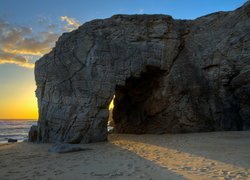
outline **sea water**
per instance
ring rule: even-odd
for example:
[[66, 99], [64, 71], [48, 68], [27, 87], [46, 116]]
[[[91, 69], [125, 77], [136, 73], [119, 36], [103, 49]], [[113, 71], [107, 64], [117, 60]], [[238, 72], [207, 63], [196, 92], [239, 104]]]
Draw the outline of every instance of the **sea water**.
[[[18, 142], [21, 142], [28, 139], [28, 134], [29, 130], [32, 125], [37, 125], [37, 120], [1, 120], [0, 118], [0, 143], [5, 143], [7, 142], [9, 138], [18, 140]], [[108, 131], [112, 131], [113, 127], [109, 126], [107, 128]]]
[[2, 143], [7, 142], [9, 138], [16, 139], [19, 141], [17, 142], [21, 142], [27, 139], [28, 138], [28, 134], [29, 130], [32, 125], [36, 125], [37, 123], [37, 121], [35, 120], [0, 120], [0, 143]]

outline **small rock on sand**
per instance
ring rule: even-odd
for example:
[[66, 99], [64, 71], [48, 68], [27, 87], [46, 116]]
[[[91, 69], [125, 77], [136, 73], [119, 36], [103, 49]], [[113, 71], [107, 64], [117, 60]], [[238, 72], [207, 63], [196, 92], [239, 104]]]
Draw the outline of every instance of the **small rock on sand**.
[[64, 153], [75, 152], [79, 151], [92, 150], [89, 148], [84, 148], [78, 145], [63, 143], [57, 143], [53, 145], [49, 150], [49, 152], [60, 153]]
[[19, 140], [10, 138], [9, 137], [8, 142], [19, 142], [17, 141]]

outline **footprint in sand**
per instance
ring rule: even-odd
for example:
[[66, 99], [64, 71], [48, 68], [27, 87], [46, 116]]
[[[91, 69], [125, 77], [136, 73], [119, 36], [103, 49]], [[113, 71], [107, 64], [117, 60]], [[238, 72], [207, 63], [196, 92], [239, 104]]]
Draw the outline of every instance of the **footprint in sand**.
[[201, 172], [207, 172], [209, 170], [206, 168], [202, 168], [198, 170]]
[[209, 165], [214, 166], [216, 165], [216, 163], [212, 162], [210, 163], [209, 164]]
[[57, 174], [55, 175], [63, 174], [65, 172], [61, 170], [56, 170], [53, 172]]
[[188, 171], [193, 170], [192, 167], [184, 167], [180, 168], [183, 170], [187, 170]]
[[127, 166], [130, 170], [133, 166], [133, 164], [129, 164], [131, 163], [127, 164]]

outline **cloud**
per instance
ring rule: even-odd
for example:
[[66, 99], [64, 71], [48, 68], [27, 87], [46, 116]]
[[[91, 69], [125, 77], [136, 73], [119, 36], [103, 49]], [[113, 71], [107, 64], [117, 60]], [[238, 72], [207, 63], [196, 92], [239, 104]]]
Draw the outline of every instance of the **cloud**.
[[59, 35], [48, 32], [42, 32], [37, 35], [37, 36], [29, 38], [25, 38], [23, 37], [17, 38], [15, 42], [11, 41], [12, 40], [2, 41], [4, 46], [4, 51], [5, 51], [16, 54], [21, 54], [38, 55], [42, 55], [50, 51], [52, 46], [57, 39], [58, 39], [58, 36]]
[[66, 22], [66, 25], [60, 24], [54, 24], [50, 18], [42, 16], [38, 17], [39, 28], [43, 32], [35, 32], [32, 28], [28, 27], [15, 25], [11, 24], [4, 20], [0, 20], [0, 64], [10, 63], [18, 65], [24, 67], [30, 68], [34, 67], [34, 59], [38, 59], [40, 57], [44, 54], [49, 52], [54, 45], [59, 36], [62, 32], [62, 29], [69, 31], [73, 30], [81, 25], [76, 20], [67, 16], [60, 16], [61, 21]]
[[6, 52], [0, 50], [0, 64], [10, 63], [11, 64], [16, 64], [23, 67], [29, 68], [33, 68], [34, 66], [34, 64], [29, 62], [28, 61], [25, 57]]
[[62, 16], [60, 17], [61, 21], [66, 21], [67, 25], [63, 28], [66, 29], [64, 30], [71, 31], [75, 29], [80, 26], [80, 23], [78, 22], [74, 19], [67, 16]]
[[53, 20], [49, 17], [41, 15], [38, 15], [37, 18], [37, 25], [40, 27], [45, 27], [47, 31], [52, 32], [50, 31], [54, 32], [58, 30], [62, 30], [60, 29], [58, 24], [55, 24], [55, 22], [53, 22]]
[[52, 32], [36, 32], [38, 33], [33, 32], [31, 28], [22, 26], [12, 25], [7, 22], [3, 20], [0, 20], [0, 50], [1, 48], [0, 55], [0, 64], [9, 63], [16, 64], [20, 66], [29, 68], [34, 67], [33, 63], [29, 62], [29, 59], [25, 58], [25, 55], [30, 55], [41, 56], [46, 53], [50, 51], [55, 42], [60, 35]]
[[138, 12], [138, 14], [143, 14], [144, 13], [144, 9], [139, 9]]

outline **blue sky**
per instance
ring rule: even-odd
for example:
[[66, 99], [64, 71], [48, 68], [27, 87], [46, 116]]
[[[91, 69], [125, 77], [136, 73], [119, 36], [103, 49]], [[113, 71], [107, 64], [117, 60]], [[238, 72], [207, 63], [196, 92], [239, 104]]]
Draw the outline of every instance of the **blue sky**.
[[[34, 93], [35, 89], [34, 74], [34, 62], [45, 53], [49, 52], [62, 32], [69, 31], [76, 28], [81, 24], [89, 20], [105, 18], [109, 17], [115, 14], [166, 14], [170, 15], [176, 19], [193, 19], [211, 13], [219, 11], [229, 11], [237, 8], [244, 4], [246, 0], [183, 0], [75, 0], [71, 1], [67, 0], [0, 0], [0, 118], [29, 118], [37, 116], [36, 101]], [[22, 116], [17, 116], [16, 113], [25, 112]], [[31, 104], [24, 109], [24, 107], [27, 103]], [[31, 109], [33, 110], [33, 114], [29, 116]]]
[[234, 9], [242, 5], [247, 0], [201, 0], [203, 1], [195, 0], [122, 0], [76, 0], [72, 1], [66, 0], [22, 0], [24, 1], [16, 0], [1, 0], [0, 13], [0, 17], [7, 18], [13, 22], [22, 23], [26, 25], [35, 23], [38, 17], [41, 16], [47, 17], [54, 21], [58, 20], [60, 16], [66, 15], [75, 18], [81, 23], [96, 18], [105, 18], [118, 13], [127, 14], [142, 13], [140, 12], [151, 14], [167, 14], [171, 15], [175, 18], [187, 19], [191, 19], [210, 13], [223, 10], [225, 11]]

